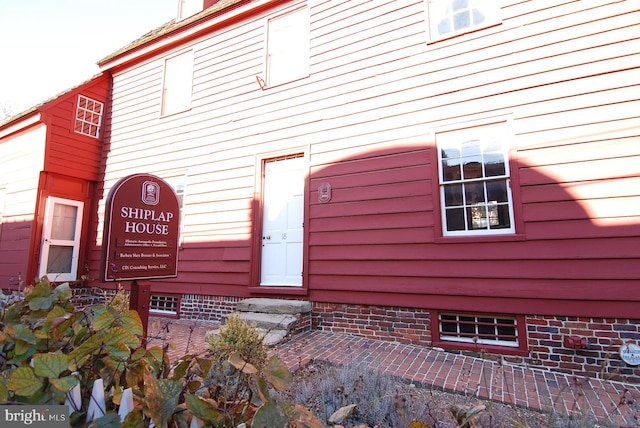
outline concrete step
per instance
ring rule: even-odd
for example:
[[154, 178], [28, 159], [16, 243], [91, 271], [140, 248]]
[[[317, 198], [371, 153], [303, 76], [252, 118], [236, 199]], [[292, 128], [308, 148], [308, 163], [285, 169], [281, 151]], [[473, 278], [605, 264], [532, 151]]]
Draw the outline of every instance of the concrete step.
[[[268, 347], [272, 347], [280, 343], [290, 334], [290, 330], [276, 329], [270, 330], [261, 328], [257, 328], [262, 339], [263, 344]], [[207, 331], [205, 337], [207, 342], [210, 342], [211, 338], [219, 335], [220, 330], [219, 328], [213, 330]]]
[[260, 328], [267, 330], [279, 330], [279, 329], [288, 331], [294, 329], [297, 322], [297, 320], [295, 316], [287, 314], [268, 313], [256, 312], [243, 312], [237, 311], [229, 315], [232, 316], [237, 316], [241, 319]]
[[258, 298], [249, 298], [241, 301], [237, 303], [237, 311], [242, 312], [255, 312], [277, 314], [289, 314], [291, 315], [311, 312], [312, 308], [311, 302], [307, 301], [280, 299]]

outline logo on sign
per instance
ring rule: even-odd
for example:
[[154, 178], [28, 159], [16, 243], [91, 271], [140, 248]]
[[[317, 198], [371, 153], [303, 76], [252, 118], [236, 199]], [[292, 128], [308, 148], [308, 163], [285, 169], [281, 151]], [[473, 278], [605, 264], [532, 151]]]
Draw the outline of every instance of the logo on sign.
[[147, 205], [156, 205], [159, 203], [160, 187], [157, 183], [150, 181], [145, 181], [142, 185], [142, 202]]

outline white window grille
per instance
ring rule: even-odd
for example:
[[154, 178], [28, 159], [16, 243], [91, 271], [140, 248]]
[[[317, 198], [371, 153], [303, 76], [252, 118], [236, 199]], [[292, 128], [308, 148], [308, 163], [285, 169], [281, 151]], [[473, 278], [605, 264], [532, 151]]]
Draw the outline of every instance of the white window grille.
[[455, 236], [514, 233], [515, 229], [510, 181], [507, 135], [504, 123], [499, 123], [458, 130], [436, 133], [436, 141], [438, 150], [440, 191], [443, 231], [443, 236]]
[[178, 316], [179, 304], [180, 300], [178, 296], [174, 295], [152, 294], [150, 297], [150, 304], [149, 308], [150, 312], [155, 315], [174, 316]]
[[310, 25], [309, 10], [305, 7], [268, 19], [267, 40], [267, 81], [270, 86], [276, 85], [307, 77], [309, 73]]
[[431, 40], [435, 40], [449, 37], [497, 24], [501, 23], [500, 12], [500, 5], [499, 0], [428, 0], [427, 5], [429, 20], [429, 32]]
[[78, 133], [96, 138], [100, 138], [100, 133], [104, 108], [104, 104], [95, 100], [89, 98], [79, 94], [78, 99], [74, 131]]
[[165, 70], [162, 97], [162, 109], [161, 114], [164, 116], [185, 111], [191, 108], [193, 81], [193, 63], [194, 59], [192, 51], [188, 51], [165, 60]]
[[500, 316], [438, 313], [440, 340], [458, 342], [511, 347], [519, 347], [518, 327], [516, 318]]

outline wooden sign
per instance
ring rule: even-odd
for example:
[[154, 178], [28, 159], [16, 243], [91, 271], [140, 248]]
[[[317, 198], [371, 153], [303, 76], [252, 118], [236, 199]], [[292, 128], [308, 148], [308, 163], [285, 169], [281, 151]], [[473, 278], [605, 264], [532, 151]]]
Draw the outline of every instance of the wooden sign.
[[101, 264], [101, 281], [108, 281], [168, 278], [177, 277], [177, 254], [179, 239], [180, 208], [177, 197], [172, 187], [160, 178], [147, 174], [134, 174], [119, 180], [109, 193], [106, 203]]

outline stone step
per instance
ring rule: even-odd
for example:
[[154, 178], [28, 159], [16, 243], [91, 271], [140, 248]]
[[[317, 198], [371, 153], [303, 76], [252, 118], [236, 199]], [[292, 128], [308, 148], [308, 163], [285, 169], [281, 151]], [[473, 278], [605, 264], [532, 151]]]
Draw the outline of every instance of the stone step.
[[289, 314], [266, 313], [258, 312], [243, 312], [237, 311], [229, 315], [232, 316], [236, 316], [250, 324], [255, 324], [256, 327], [268, 330], [284, 330], [289, 331], [295, 328], [298, 319], [294, 316]]
[[277, 314], [289, 314], [291, 315], [311, 312], [312, 308], [312, 304], [308, 301], [280, 299], [258, 298], [249, 298], [241, 301], [237, 303], [237, 311], [244, 312], [253, 312]]
[[[272, 347], [284, 341], [285, 338], [290, 334], [289, 330], [276, 329], [270, 330], [261, 328], [257, 328], [259, 333], [262, 338], [262, 343], [268, 347]], [[214, 337], [219, 335], [220, 330], [219, 328], [213, 330], [207, 331], [205, 335], [206, 341], [209, 342]]]

